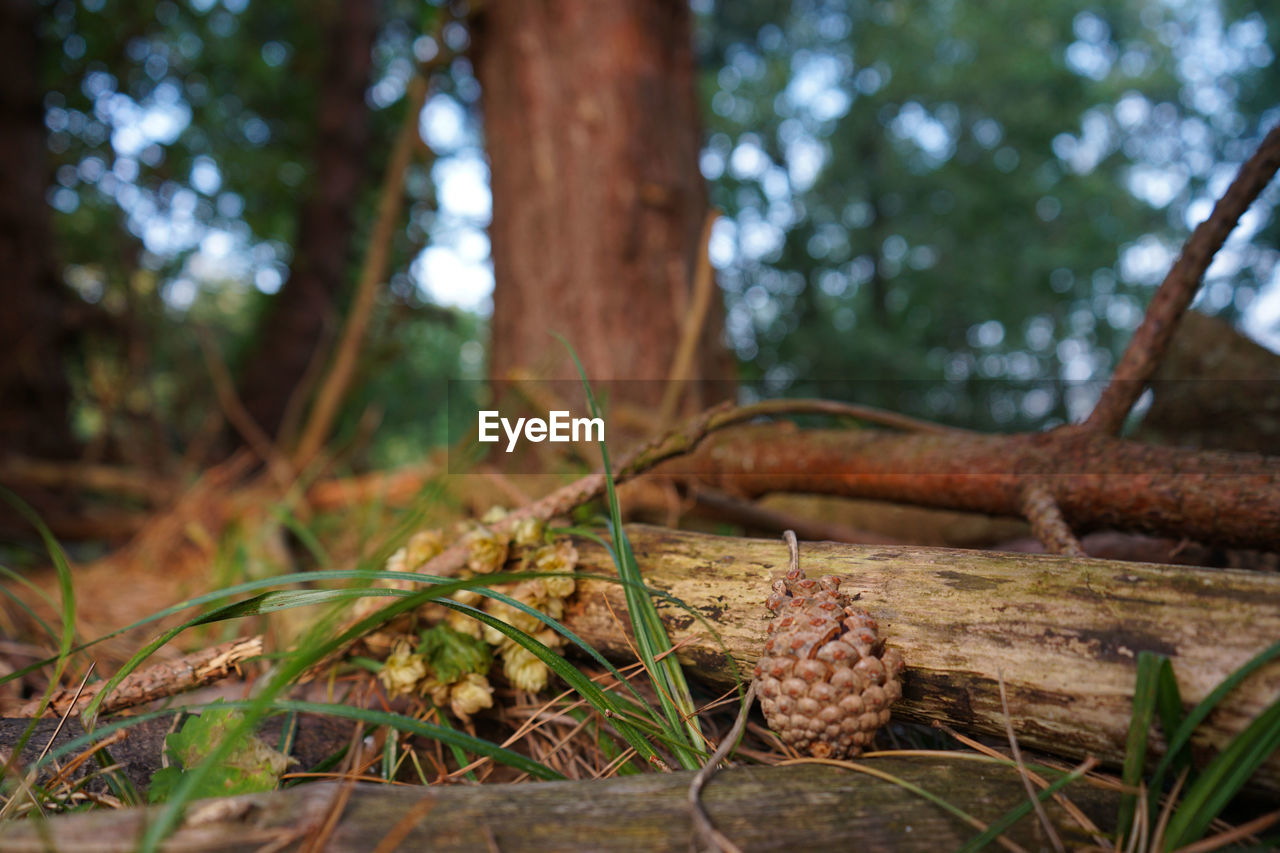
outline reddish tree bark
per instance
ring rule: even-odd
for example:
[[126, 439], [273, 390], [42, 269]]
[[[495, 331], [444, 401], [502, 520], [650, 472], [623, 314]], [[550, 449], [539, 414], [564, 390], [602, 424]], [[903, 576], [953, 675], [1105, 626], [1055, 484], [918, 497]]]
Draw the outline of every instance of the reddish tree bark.
[[244, 362], [239, 391], [246, 409], [266, 434], [275, 436], [281, 428], [291, 397], [302, 382], [319, 346], [330, 339], [336, 326], [336, 302], [347, 281], [353, 241], [354, 215], [364, 185], [370, 139], [369, 112], [365, 97], [371, 70], [371, 55], [378, 22], [379, 4], [363, 0], [341, 0], [325, 27], [325, 56], [319, 87], [312, 181], [300, 210], [294, 257], [288, 279], [274, 300], [257, 334], [256, 346]]
[[1249, 453], [1190, 450], [1141, 444], [1074, 427], [1033, 434], [987, 435], [974, 433], [898, 434], [877, 430], [800, 430], [790, 423], [740, 428], [706, 438], [692, 455], [663, 463], [658, 472], [703, 483], [738, 496], [753, 497], [772, 492], [797, 492], [867, 498], [1008, 516], [1022, 516], [1027, 483], [1039, 483], [1075, 532], [1112, 528], [1245, 548], [1276, 549], [1280, 540], [1280, 457]]
[[[685, 0], [635, 3], [621, 0], [496, 0], [487, 4], [475, 31], [475, 64], [480, 82], [493, 196], [492, 246], [495, 286], [490, 376], [499, 381], [522, 369], [544, 377], [571, 378], [575, 375], [562, 347], [548, 332], [560, 332], [572, 343], [593, 379], [666, 379], [690, 297], [691, 278], [708, 201], [699, 167], [700, 131], [695, 93], [690, 11]], [[718, 303], [709, 316], [692, 373], [693, 378], [726, 378], [729, 362], [720, 341], [721, 309]], [[657, 403], [663, 389], [654, 382], [622, 391], [634, 402]]]
[[0, 4], [0, 188], [0, 264], [4, 277], [4, 306], [0, 313], [0, 454], [14, 450], [31, 456], [67, 458], [76, 452], [69, 424], [70, 391], [64, 358], [72, 334], [71, 323], [75, 299], [60, 280], [54, 252], [49, 209], [45, 196], [49, 176], [46, 156], [38, 34], [39, 8], [33, 0], [6, 0]]

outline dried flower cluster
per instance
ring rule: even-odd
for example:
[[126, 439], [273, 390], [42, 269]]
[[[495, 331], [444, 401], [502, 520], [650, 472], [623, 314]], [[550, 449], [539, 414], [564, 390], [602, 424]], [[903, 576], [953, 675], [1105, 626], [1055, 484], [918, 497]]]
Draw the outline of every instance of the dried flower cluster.
[[[432, 611], [443, 623], [423, 635], [423, 643], [415, 650], [408, 638], [396, 642], [379, 676], [392, 696], [414, 692], [430, 696], [438, 706], [447, 705], [462, 719], [492, 705], [492, 689], [486, 676], [494, 653], [501, 662], [504, 677], [516, 688], [537, 693], [548, 683], [549, 669], [542, 660], [498, 630], [461, 611], [435, 607]], [[508, 538], [489, 527], [503, 516], [500, 509], [487, 514], [482, 523], [466, 522], [459, 533], [467, 549], [466, 566], [459, 575], [464, 578], [492, 574], [518, 558], [519, 570], [551, 574], [512, 583], [490, 584], [487, 588], [504, 594], [523, 605], [558, 620], [563, 614], [565, 601], [575, 590], [574, 572], [579, 555], [567, 538], [548, 543], [542, 521], [523, 519]], [[452, 594], [453, 601], [476, 608], [528, 634], [551, 648], [558, 648], [564, 640], [529, 611], [466, 588]], [[406, 546], [389, 557], [387, 570], [415, 572], [445, 547], [444, 537], [438, 530], [415, 533]], [[382, 586], [409, 588], [413, 582], [387, 581]], [[367, 612], [380, 606], [378, 598], [370, 598], [363, 609]], [[472, 660], [463, 660], [462, 646], [472, 644]], [[484, 655], [475, 654], [475, 648], [484, 648]]]
[[896, 649], [886, 649], [871, 615], [851, 607], [849, 597], [839, 592], [839, 578], [827, 575], [816, 581], [808, 578], [798, 564], [798, 550], [793, 533], [787, 532], [792, 552], [790, 571], [774, 584], [766, 606], [778, 617], [769, 623], [765, 652], [755, 667], [762, 707], [769, 725], [785, 743], [818, 757], [843, 758], [855, 756], [871, 743], [876, 730], [889, 722], [889, 706], [901, 696], [902, 658]]

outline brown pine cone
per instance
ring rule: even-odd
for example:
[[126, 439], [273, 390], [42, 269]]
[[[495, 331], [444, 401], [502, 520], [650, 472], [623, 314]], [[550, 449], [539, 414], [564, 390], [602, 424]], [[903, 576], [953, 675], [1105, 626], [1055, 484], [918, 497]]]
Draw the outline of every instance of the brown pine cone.
[[827, 575], [817, 581], [807, 578], [798, 564], [798, 548], [793, 531], [785, 531], [791, 550], [791, 565], [785, 578], [775, 582], [766, 606], [778, 617], [769, 623], [765, 652], [755, 669], [761, 703], [769, 726], [789, 745], [818, 757], [842, 759], [858, 755], [873, 739], [875, 731], [890, 720], [889, 706], [901, 696], [902, 658], [896, 649], [885, 649], [872, 616], [851, 606], [848, 597], [839, 592], [839, 578]]

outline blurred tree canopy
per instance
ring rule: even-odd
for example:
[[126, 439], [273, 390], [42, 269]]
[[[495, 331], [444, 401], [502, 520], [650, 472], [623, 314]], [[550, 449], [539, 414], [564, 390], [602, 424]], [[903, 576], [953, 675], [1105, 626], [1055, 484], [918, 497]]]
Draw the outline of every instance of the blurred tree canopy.
[[[881, 404], [963, 425], [1012, 427], [1066, 420], [1084, 406], [1051, 383], [1102, 378], [1185, 237], [1279, 113], [1278, 10], [1237, 0], [1107, 0], [1090, 4], [876, 0], [694, 0], [706, 141], [701, 165], [724, 217], [710, 245], [726, 303], [726, 335], [749, 394], [811, 393]], [[302, 202], [313, 179], [325, 38], [338, 2], [270, 3], [259, 0], [47, 0], [40, 4], [44, 119], [50, 163], [49, 193], [63, 279], [76, 295], [116, 319], [116, 334], [93, 334], [68, 366], [76, 393], [75, 426], [83, 439], [104, 449], [124, 444], [133, 419], [151, 419], [174, 451], [196, 440], [214, 407], [209, 372], [191, 326], [208, 328], [234, 370], [244, 370], [268, 308], [292, 272]], [[484, 375], [489, 202], [465, 9], [437, 32], [443, 9], [424, 0], [380, 3], [368, 90], [368, 176], [352, 213], [356, 247], [337, 308], [349, 297], [380, 175], [414, 66], [446, 50], [456, 54], [437, 75], [420, 123], [424, 141], [404, 187], [409, 203], [359, 385], [343, 417], [352, 436], [368, 406], [379, 406], [380, 427], [362, 462], [394, 465], [444, 437], [442, 382]], [[1254, 299], [1280, 304], [1274, 186], [1211, 270], [1200, 304], [1275, 340], [1280, 307], [1259, 311]]]
[[[1041, 381], [1103, 379], [1189, 229], [1199, 221], [1270, 122], [1280, 119], [1272, 48], [1280, 19], [1268, 22], [1254, 9], [1148, 2], [963, 4], [944, 0], [926, 3], [860, 2], [716, 4], [705, 32], [710, 135], [703, 165], [732, 221], [719, 233], [730, 340], [765, 395], [794, 390], [873, 402], [976, 426], [1032, 426], [1086, 412], [1091, 389], [1077, 386], [1078, 402]], [[1202, 304], [1211, 312], [1242, 310], [1276, 274], [1275, 225], [1211, 274]], [[1269, 214], [1261, 212], [1244, 230], [1256, 231]]]

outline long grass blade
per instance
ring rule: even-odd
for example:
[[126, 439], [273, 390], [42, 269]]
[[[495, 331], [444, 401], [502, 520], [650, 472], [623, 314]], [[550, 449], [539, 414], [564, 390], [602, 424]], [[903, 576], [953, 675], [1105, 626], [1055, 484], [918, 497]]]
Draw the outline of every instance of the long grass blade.
[[1192, 735], [1203, 721], [1231, 691], [1252, 673], [1280, 655], [1280, 641], [1277, 641], [1256, 655], [1222, 681], [1187, 714], [1172, 735], [1168, 735], [1167, 751], [1160, 761], [1151, 777], [1150, 791], [1163, 791], [1166, 776], [1183, 755], [1188, 755]]
[[1222, 750], [1214, 758], [1195, 782], [1188, 788], [1169, 823], [1163, 846], [1164, 850], [1172, 850], [1198, 840], [1208, 829], [1210, 824], [1234, 797], [1254, 773], [1280, 746], [1280, 699], [1270, 705]]
[[1138, 654], [1133, 702], [1121, 780], [1128, 789], [1121, 797], [1117, 826], [1118, 837], [1124, 839], [1132, 829], [1137, 803], [1136, 789], [1141, 781], [1147, 753], [1147, 738], [1156, 709], [1160, 666], [1163, 657], [1143, 650]]
[[[700, 751], [704, 741], [689, 687], [678, 659], [670, 653], [672, 644], [651, 597], [638, 591], [636, 586], [643, 587], [643, 580], [626, 536], [606, 442], [602, 438], [599, 442], [605, 479], [613, 547], [610, 551], [620, 577], [630, 582], [625, 588], [628, 610], [631, 616], [638, 652], [656, 687], [660, 704], [667, 719], [671, 737], [678, 746], [674, 750], [678, 761], [686, 769], [696, 770], [701, 767]], [[578, 371], [593, 418], [603, 417], [582, 364], [568, 341], [557, 335], [568, 351]]]

